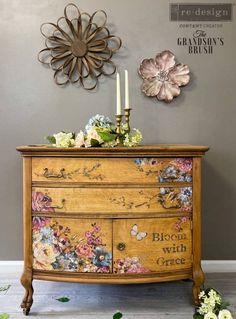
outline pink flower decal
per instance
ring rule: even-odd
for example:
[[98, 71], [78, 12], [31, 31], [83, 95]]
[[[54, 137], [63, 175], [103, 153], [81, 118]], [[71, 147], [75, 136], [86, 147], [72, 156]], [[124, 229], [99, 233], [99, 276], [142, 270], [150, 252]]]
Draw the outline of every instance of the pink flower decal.
[[93, 226], [94, 230], [96, 233], [100, 232], [101, 228], [101, 227], [95, 224]]
[[85, 233], [85, 237], [88, 238], [92, 237], [92, 233], [90, 231], [86, 231]]
[[95, 244], [98, 245], [102, 245], [102, 240], [99, 236], [97, 239], [96, 237]]
[[39, 231], [40, 229], [48, 224], [49, 224], [50, 220], [50, 218], [40, 217], [33, 217], [32, 224], [34, 232], [35, 231]]
[[184, 158], [178, 158], [174, 161], [176, 161], [176, 165], [182, 172], [186, 173], [191, 172], [192, 168], [192, 159]]
[[178, 231], [182, 231], [183, 230], [182, 225], [188, 222], [189, 221], [189, 217], [187, 216], [185, 216], [177, 219], [179, 220], [174, 224], [174, 228]]
[[167, 50], [160, 53], [154, 58], [148, 59], [144, 59], [141, 63], [139, 69], [139, 73], [143, 79], [142, 90], [146, 95], [152, 97], [156, 96], [158, 100], [167, 102], [171, 102], [173, 98], [180, 95], [180, 86], [184, 86], [188, 84], [190, 79], [189, 72], [189, 66], [182, 64], [176, 64], [174, 54]]
[[92, 257], [92, 251], [91, 247], [87, 244], [79, 244], [76, 248], [76, 254], [81, 257], [85, 257], [89, 258]]
[[117, 259], [115, 262], [114, 269], [115, 273], [145, 273], [150, 272], [150, 270], [142, 265], [138, 257], [125, 257], [127, 258]]
[[53, 207], [51, 207], [52, 203], [52, 200], [48, 195], [41, 192], [32, 192], [32, 210], [35, 212], [53, 212], [55, 211]]

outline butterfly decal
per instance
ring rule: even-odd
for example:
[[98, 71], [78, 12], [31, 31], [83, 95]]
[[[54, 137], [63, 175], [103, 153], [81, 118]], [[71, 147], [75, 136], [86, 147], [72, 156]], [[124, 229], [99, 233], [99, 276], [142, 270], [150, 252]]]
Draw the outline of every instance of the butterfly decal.
[[130, 233], [133, 237], [134, 235], [138, 241], [140, 241], [146, 237], [147, 235], [147, 233], [145, 232], [139, 232], [138, 229], [138, 225], [136, 224], [134, 224], [131, 229]]

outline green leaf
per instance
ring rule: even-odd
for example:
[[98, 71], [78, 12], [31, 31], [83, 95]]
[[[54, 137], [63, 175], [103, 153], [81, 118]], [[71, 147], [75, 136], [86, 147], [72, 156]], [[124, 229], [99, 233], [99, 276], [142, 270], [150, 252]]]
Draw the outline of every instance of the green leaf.
[[10, 285], [3, 285], [5, 286], [0, 286], [0, 292], [6, 292], [10, 287]]
[[230, 303], [226, 301], [222, 301], [220, 305], [219, 306], [220, 311], [221, 310], [226, 309], [229, 305], [230, 307]]
[[67, 297], [62, 297], [55, 300], [58, 300], [56, 301], [63, 302], [68, 302], [71, 300]]
[[115, 140], [117, 136], [116, 134], [112, 134], [108, 132], [105, 132], [97, 131], [98, 134], [104, 142], [108, 142], [113, 141]]
[[200, 314], [194, 314], [193, 317], [195, 319], [204, 319], [204, 316]]
[[123, 317], [123, 314], [120, 312], [118, 312], [113, 315], [113, 319], [119, 319]]
[[50, 144], [56, 144], [56, 140], [54, 136], [47, 136], [46, 138]]
[[6, 313], [2, 313], [1, 315], [0, 313], [0, 319], [6, 319], [10, 318], [10, 315]]
[[98, 140], [95, 139], [91, 139], [90, 142], [92, 147], [97, 147], [101, 145], [99, 143]]

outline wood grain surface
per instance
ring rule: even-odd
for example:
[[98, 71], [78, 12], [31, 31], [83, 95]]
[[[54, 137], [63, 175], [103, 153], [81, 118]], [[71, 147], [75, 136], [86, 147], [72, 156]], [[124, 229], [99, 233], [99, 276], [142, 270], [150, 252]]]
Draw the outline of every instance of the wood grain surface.
[[[79, 182], [79, 183], [120, 184], [155, 184], [159, 183], [159, 179], [163, 171], [169, 167], [174, 165], [176, 158], [150, 158], [152, 159], [138, 158], [131, 159], [123, 158], [103, 158], [99, 159], [91, 158], [82, 159], [68, 158], [63, 159], [61, 158], [38, 158], [32, 158], [32, 182], [41, 182], [45, 181], [65, 183]], [[173, 177], [170, 182], [178, 182], [178, 180]], [[191, 176], [193, 172], [189, 171], [189, 176]]]
[[[187, 269], [192, 267], [192, 245], [191, 224], [189, 218], [184, 218], [185, 223], [181, 223], [181, 230], [175, 227], [181, 222], [181, 218], [173, 218], [149, 219], [141, 219], [137, 220], [133, 219], [123, 219], [113, 221], [113, 255], [114, 265], [116, 272], [121, 273], [125, 271], [131, 272], [136, 270], [142, 273], [146, 270], [148, 272], [169, 272], [182, 269]], [[122, 242], [124, 249], [120, 251], [119, 246]], [[125, 267], [125, 262], [129, 266]]]
[[[173, 188], [172, 191], [173, 196], [167, 198], [165, 203], [162, 203], [158, 200], [161, 190], [160, 188], [118, 188], [114, 187], [98, 188], [47, 188], [33, 187], [32, 192], [37, 193], [46, 194], [52, 201], [51, 205], [55, 212], [83, 213], [110, 213], [111, 215], [118, 212], [125, 213], [139, 213], [148, 212], [152, 213], [155, 212], [178, 212], [182, 211], [183, 205], [177, 198], [181, 192], [181, 188]], [[42, 211], [48, 212], [46, 208], [42, 208]]]

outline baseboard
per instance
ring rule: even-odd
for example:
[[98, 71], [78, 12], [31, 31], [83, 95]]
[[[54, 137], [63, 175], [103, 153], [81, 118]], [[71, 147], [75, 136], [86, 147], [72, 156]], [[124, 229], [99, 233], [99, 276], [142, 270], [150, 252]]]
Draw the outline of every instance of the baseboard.
[[11, 274], [18, 273], [22, 273], [23, 269], [23, 261], [0, 261], [0, 275], [5, 274]]
[[[205, 273], [221, 272], [236, 272], [236, 260], [203, 260], [202, 262], [202, 266], [203, 270]], [[23, 269], [23, 261], [0, 261], [0, 274], [2, 274], [9, 273], [7, 274], [21, 273]]]
[[205, 273], [221, 272], [236, 272], [236, 260], [203, 260], [202, 263], [202, 268]]

